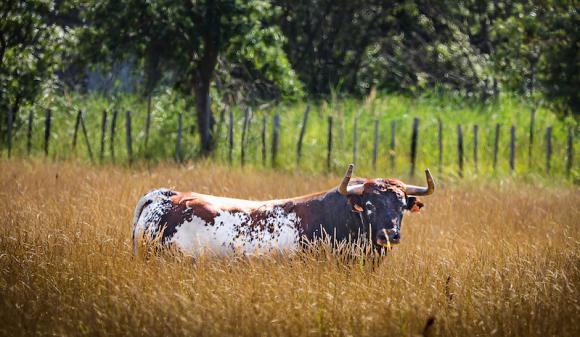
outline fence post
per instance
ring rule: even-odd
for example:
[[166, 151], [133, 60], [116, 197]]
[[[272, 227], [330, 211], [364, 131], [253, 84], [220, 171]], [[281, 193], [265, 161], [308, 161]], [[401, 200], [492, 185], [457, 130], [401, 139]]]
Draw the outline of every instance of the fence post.
[[568, 127], [567, 147], [567, 151], [566, 170], [566, 174], [568, 178], [570, 175], [573, 163], [573, 131], [572, 127]]
[[416, 159], [417, 153], [417, 141], [418, 135], [419, 119], [414, 117], [413, 122], [412, 128], [411, 147], [411, 163], [410, 176], [413, 177], [415, 172]]
[[310, 106], [308, 105], [305, 110], [304, 113], [303, 121], [299, 136], [298, 142], [297, 145], [297, 156], [296, 160], [297, 162], [297, 166], [299, 166], [301, 158], [302, 145], [305, 132], [308, 120], [309, 110], [310, 112]]
[[14, 115], [14, 112], [12, 108], [8, 108], [8, 121], [7, 130], [8, 154], [8, 158], [12, 157], [11, 156], [12, 144], [12, 131]]
[[81, 121], [82, 115], [82, 111], [83, 110], [79, 109], [77, 115], [73, 133], [72, 148], [75, 149], [76, 149], [77, 139], [78, 135], [78, 131]]
[[528, 168], [530, 171], [532, 166], [532, 162], [533, 150], [532, 152], [533, 147], [534, 137], [535, 117], [536, 111], [536, 107], [534, 106], [531, 111], [530, 116], [530, 122], [528, 152]]
[[90, 143], [88, 135], [84, 121], [84, 119], [81, 113], [81, 117], [80, 122], [81, 122], [81, 126], [85, 140], [85, 142], [89, 155], [91, 162], [94, 162], [94, 159]]
[[476, 174], [478, 171], [478, 126], [479, 125], [475, 124], [473, 126], [473, 138], [474, 136], [473, 143], [473, 151], [474, 165], [475, 170]]
[[245, 162], [245, 156], [246, 138], [247, 130], [249, 121], [250, 109], [251, 108], [247, 107], [244, 112], [244, 117], [242, 133], [241, 144], [241, 165], [244, 166]]
[[389, 152], [391, 167], [391, 171], [394, 173], [396, 166], [396, 124], [397, 124], [395, 120], [394, 120], [392, 121], [391, 122], [391, 129], [390, 150], [390, 154]]
[[353, 133], [353, 164], [357, 165], [358, 149], [358, 121], [359, 117], [360, 116], [356, 115], [354, 120]]
[[131, 165], [133, 161], [132, 146], [131, 125], [131, 113], [128, 109], [126, 112], [126, 134], [127, 152], [129, 165]]
[[104, 158], [104, 154], [105, 140], [106, 134], [107, 116], [107, 112], [105, 108], [102, 112], [101, 135], [99, 158], [100, 162], [102, 162]]
[[373, 152], [372, 165], [374, 170], [376, 170], [376, 167], [378, 155], [379, 132], [379, 120], [375, 118], [374, 125], [374, 135], [373, 148]]
[[458, 154], [458, 167], [459, 171], [458, 173], [460, 177], [463, 177], [463, 168], [464, 154], [463, 137], [462, 126], [459, 124], [457, 126], [457, 134], [458, 140], [457, 144]]
[[277, 158], [280, 128], [280, 116], [277, 112], [273, 117], [273, 125], [272, 146], [272, 167], [276, 167], [277, 165]]
[[509, 159], [510, 171], [513, 172], [515, 168], [515, 143], [516, 141], [515, 136], [516, 138], [515, 131], [515, 126], [512, 125], [510, 129], [510, 157]]
[[48, 156], [49, 146], [50, 135], [51, 127], [51, 111], [52, 110], [48, 109], [46, 110], [45, 125], [44, 145], [44, 148], [45, 156]]
[[115, 138], [116, 124], [118, 114], [118, 110], [114, 109], [113, 112], [111, 123], [111, 129], [110, 146], [110, 150], [111, 156], [113, 163], [115, 160], [115, 153], [114, 148], [115, 144], [114, 140]]
[[32, 142], [33, 124], [33, 112], [31, 109], [29, 112], [28, 120], [27, 139], [27, 155], [30, 155], [32, 146]]
[[552, 126], [551, 126], [546, 129], [546, 172], [549, 174], [551, 170], [551, 166], [552, 146]]
[[443, 124], [441, 118], [438, 118], [438, 171], [440, 175], [442, 171], [443, 155]]
[[498, 152], [499, 145], [500, 129], [500, 124], [498, 123], [496, 123], [495, 132], [494, 142], [493, 155], [493, 170], [495, 171], [497, 166]]
[[329, 172], [332, 168], [332, 150], [333, 144], [332, 142], [333, 138], [332, 134], [333, 124], [333, 118], [332, 116], [328, 116], [328, 127], [327, 148], [327, 169]]
[[261, 135], [261, 145], [262, 161], [262, 165], [265, 166], [266, 164], [267, 157], [266, 142], [266, 136], [267, 120], [266, 115], [267, 114], [263, 113]]
[[181, 163], [182, 161], [181, 149], [182, 131], [182, 122], [183, 112], [178, 113], [178, 121], [177, 138], [175, 152], [175, 158], [176, 162]]

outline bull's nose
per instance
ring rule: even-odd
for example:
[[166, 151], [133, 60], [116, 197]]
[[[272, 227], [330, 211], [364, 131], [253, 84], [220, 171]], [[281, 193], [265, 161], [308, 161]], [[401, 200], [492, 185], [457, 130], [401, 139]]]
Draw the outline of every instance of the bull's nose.
[[386, 232], [388, 235], [388, 237], [392, 244], [393, 243], [398, 243], [400, 239], [400, 232], [396, 229], [392, 228], [394, 229], [390, 229], [386, 230]]
[[390, 244], [395, 244], [399, 243], [400, 237], [399, 231], [395, 229], [384, 229], [376, 233], [377, 234], [376, 238], [377, 242], [376, 243], [381, 246], [386, 246]]

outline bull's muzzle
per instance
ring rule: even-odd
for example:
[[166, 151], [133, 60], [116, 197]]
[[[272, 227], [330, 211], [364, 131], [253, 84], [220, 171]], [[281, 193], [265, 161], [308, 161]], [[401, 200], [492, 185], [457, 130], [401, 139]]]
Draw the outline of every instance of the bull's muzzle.
[[394, 229], [383, 229], [377, 234], [376, 238], [376, 242], [375, 242], [377, 245], [387, 249], [388, 250], [392, 249], [391, 245], [395, 245], [399, 243], [400, 239], [400, 234], [398, 230]]

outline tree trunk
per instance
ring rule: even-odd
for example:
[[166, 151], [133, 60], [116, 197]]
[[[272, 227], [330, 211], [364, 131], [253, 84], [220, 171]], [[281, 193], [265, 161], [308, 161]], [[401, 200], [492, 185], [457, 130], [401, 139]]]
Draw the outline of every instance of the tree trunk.
[[203, 54], [193, 72], [193, 89], [195, 97], [196, 107], [196, 112], [201, 143], [201, 156], [206, 157], [212, 153], [214, 147], [213, 127], [215, 122], [211, 109], [209, 92], [212, 79], [217, 62], [220, 43], [220, 36], [219, 15], [218, 10], [214, 3], [211, 1], [206, 12], [207, 28], [203, 35], [204, 49]]
[[213, 150], [213, 132], [214, 119], [212, 114], [210, 105], [209, 88], [210, 82], [204, 83], [202, 81], [198, 81], [195, 85], [194, 89], [195, 91], [196, 111], [198, 126], [198, 132], [200, 133], [201, 147], [201, 155], [205, 157], [211, 154]]

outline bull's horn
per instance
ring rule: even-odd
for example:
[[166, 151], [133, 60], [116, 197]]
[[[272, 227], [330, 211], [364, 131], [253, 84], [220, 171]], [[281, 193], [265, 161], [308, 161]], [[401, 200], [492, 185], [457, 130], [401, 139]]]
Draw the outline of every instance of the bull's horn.
[[352, 176], [353, 168], [354, 168], [354, 164], [350, 164], [340, 185], [338, 189], [339, 193], [343, 195], [347, 195], [348, 193], [348, 184]]
[[425, 171], [427, 183], [427, 187], [424, 187], [412, 185], [406, 185], [406, 191], [407, 195], [423, 196], [432, 194], [434, 192], [435, 186], [433, 178], [428, 168]]
[[348, 186], [350, 179], [351, 179], [354, 166], [354, 164], [349, 164], [349, 166], [341, 183], [338, 188], [338, 192], [343, 195], [356, 194], [362, 194], [365, 185], [361, 184], [353, 186]]

